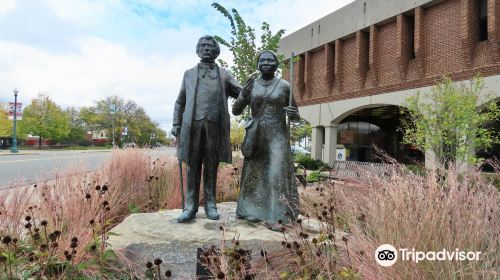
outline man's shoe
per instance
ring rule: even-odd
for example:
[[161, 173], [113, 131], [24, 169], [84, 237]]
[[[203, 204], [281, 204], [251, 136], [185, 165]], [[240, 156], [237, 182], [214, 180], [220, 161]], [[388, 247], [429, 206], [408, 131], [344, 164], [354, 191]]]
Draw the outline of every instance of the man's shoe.
[[209, 208], [205, 208], [207, 218], [213, 220], [217, 220], [219, 219], [219, 215], [217, 211], [217, 208], [213, 207], [207, 207]]
[[185, 223], [190, 221], [195, 218], [196, 214], [195, 212], [191, 211], [189, 211], [185, 210], [177, 219], [178, 223]]

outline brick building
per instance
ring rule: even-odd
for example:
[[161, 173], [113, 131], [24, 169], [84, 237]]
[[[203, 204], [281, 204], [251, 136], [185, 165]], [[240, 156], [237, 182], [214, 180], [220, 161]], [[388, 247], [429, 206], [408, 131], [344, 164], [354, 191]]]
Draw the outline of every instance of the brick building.
[[[401, 133], [399, 131], [401, 118], [399, 108], [409, 96], [419, 91], [428, 91], [430, 86], [445, 74], [457, 81], [468, 80], [478, 73], [485, 77], [486, 87], [484, 91], [496, 97], [492, 102], [498, 102], [500, 94], [500, 0], [358, 0], [284, 37], [281, 42], [279, 52], [288, 58], [293, 51], [299, 59], [294, 68], [294, 93], [302, 117], [313, 125], [312, 144], [312, 156], [332, 164], [343, 146], [347, 160], [373, 161], [373, 145], [380, 147], [396, 158], [409, 158], [423, 160], [424, 156], [410, 146], [400, 144]], [[285, 70], [284, 77], [288, 79], [289, 75]]]

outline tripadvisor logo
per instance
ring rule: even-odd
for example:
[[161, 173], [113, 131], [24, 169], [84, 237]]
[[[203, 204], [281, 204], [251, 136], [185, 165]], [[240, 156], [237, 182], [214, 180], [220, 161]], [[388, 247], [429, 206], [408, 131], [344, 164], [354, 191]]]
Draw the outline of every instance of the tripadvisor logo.
[[383, 244], [378, 247], [375, 252], [375, 259], [378, 264], [385, 267], [392, 266], [397, 260], [397, 253], [398, 253], [395, 247], [389, 244]]
[[378, 264], [386, 267], [394, 265], [399, 258], [402, 261], [409, 261], [417, 263], [424, 260], [431, 261], [478, 261], [480, 258], [481, 252], [467, 251], [461, 251], [457, 248], [453, 251], [443, 249], [439, 251], [417, 251], [414, 249], [408, 250], [410, 249], [400, 248], [398, 250], [393, 246], [389, 244], [383, 244], [378, 247], [375, 252], [375, 259]]

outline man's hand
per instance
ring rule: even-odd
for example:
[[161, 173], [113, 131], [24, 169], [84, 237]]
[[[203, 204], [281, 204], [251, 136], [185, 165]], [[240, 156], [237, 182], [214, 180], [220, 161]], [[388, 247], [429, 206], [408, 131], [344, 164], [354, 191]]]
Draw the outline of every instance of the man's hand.
[[175, 137], [176, 137], [180, 134], [181, 128], [181, 126], [174, 126], [171, 131], [171, 134]]

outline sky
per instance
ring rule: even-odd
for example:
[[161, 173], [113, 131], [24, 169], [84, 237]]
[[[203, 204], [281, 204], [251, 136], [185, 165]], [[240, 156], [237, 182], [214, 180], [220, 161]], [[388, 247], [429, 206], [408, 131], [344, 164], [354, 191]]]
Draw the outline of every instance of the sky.
[[[194, 51], [198, 38], [206, 34], [217, 35], [229, 39], [230, 29], [228, 20], [210, 5], [213, 1], [199, 0], [0, 0], [0, 103], [13, 101], [13, 89], [19, 89], [18, 102], [22, 102], [24, 107], [39, 94], [47, 95], [63, 108], [89, 106], [107, 96], [116, 95], [135, 102], [145, 109], [146, 113], [166, 131], [171, 129], [174, 104], [178, 94], [184, 71], [195, 66], [199, 59]], [[286, 30], [285, 36], [353, 1], [347, 0], [271, 0], [245, 1], [222, 0], [219, 3], [229, 10], [235, 7], [248, 25], [258, 29], [263, 21], [268, 22], [273, 33], [282, 28]], [[220, 58], [230, 62], [232, 57], [228, 49], [222, 46]]]

